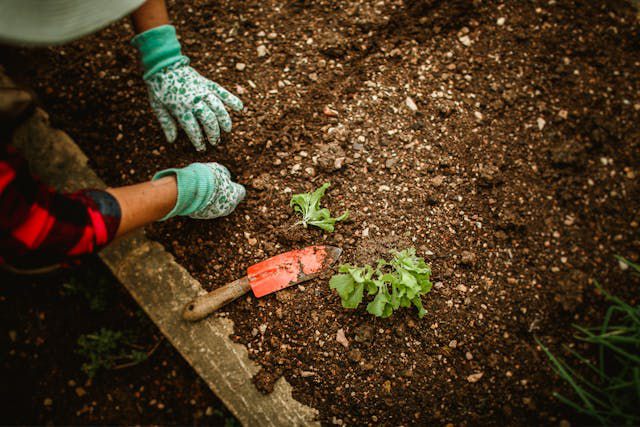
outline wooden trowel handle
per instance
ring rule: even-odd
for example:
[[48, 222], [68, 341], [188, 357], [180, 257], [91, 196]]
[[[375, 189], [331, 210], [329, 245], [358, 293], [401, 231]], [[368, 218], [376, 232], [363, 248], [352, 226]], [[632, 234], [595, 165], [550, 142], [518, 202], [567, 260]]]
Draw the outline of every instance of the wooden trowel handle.
[[220, 308], [247, 293], [251, 288], [248, 277], [245, 276], [233, 282], [227, 284], [205, 295], [199, 296], [185, 306], [183, 313], [184, 320], [194, 321], [201, 320]]

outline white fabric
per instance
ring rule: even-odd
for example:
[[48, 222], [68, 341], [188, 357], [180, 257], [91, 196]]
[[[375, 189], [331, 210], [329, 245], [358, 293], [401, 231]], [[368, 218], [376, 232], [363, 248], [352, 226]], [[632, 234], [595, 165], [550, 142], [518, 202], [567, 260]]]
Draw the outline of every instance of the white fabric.
[[65, 43], [101, 29], [110, 23], [130, 13], [140, 6], [146, 0], [0, 0], [0, 42], [27, 45], [41, 45]]

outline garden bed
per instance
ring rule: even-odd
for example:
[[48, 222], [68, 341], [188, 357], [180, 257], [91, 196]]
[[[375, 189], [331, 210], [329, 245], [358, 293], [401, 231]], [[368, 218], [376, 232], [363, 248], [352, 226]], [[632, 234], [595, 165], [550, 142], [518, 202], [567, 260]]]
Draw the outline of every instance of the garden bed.
[[[234, 115], [234, 131], [216, 148], [197, 154], [182, 133], [176, 144], [167, 144], [149, 109], [134, 50], [127, 45], [132, 30], [123, 22], [71, 45], [39, 51], [12, 51], [9, 66], [35, 86], [55, 125], [66, 130], [89, 156], [96, 171], [111, 186], [146, 180], [158, 169], [201, 161], [218, 161], [228, 166], [248, 190], [247, 200], [230, 217], [214, 221], [174, 220], [150, 226], [147, 234], [161, 243], [209, 290], [243, 275], [246, 266], [292, 248], [323, 242], [343, 247], [342, 262], [369, 263], [393, 250], [413, 246], [433, 267], [434, 290], [422, 300], [428, 313], [422, 320], [409, 308], [381, 321], [364, 312], [344, 310], [325, 277], [259, 300], [248, 297], [225, 309], [235, 325], [233, 336], [263, 368], [255, 377], [256, 387], [267, 393], [282, 375], [293, 385], [296, 400], [320, 410], [321, 422], [404, 424], [433, 422], [515, 424], [545, 423], [574, 417], [550, 395], [559, 385], [534, 337], [555, 348], [571, 336], [570, 323], [588, 323], [603, 305], [588, 281], [596, 277], [617, 295], [637, 299], [636, 283], [620, 270], [615, 253], [638, 261], [640, 101], [638, 26], [632, 7], [616, 2], [478, 2], [464, 1], [263, 2], [253, 1], [195, 2], [183, 8], [170, 4], [185, 52], [200, 72], [241, 95], [246, 112]], [[292, 193], [312, 190], [328, 180], [332, 183], [326, 202], [335, 214], [350, 209], [350, 221], [338, 224], [333, 235], [290, 226], [297, 220], [287, 205]], [[335, 341], [338, 329], [344, 330], [349, 348]], [[258, 56], [259, 45], [265, 45], [267, 54]]]

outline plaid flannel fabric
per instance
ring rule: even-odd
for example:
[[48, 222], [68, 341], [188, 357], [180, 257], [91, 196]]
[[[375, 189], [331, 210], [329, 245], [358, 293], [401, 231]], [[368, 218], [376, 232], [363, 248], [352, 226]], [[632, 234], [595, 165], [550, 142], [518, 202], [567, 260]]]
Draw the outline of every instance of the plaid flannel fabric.
[[26, 161], [5, 142], [0, 149], [0, 264], [5, 263], [24, 268], [35, 267], [69, 261], [78, 256], [96, 251], [111, 241], [115, 235], [120, 222], [120, 208], [117, 201], [109, 193], [99, 190], [85, 190], [70, 194], [62, 194], [51, 189], [35, 179], [30, 175]]

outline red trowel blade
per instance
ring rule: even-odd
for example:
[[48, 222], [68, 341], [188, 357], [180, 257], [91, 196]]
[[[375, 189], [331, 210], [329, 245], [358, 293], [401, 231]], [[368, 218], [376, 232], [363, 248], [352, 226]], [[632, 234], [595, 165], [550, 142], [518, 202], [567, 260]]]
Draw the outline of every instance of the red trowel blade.
[[248, 268], [247, 274], [253, 293], [257, 298], [303, 282], [311, 279], [330, 267], [340, 256], [342, 252], [341, 248], [330, 246], [312, 246], [306, 248], [287, 252], [265, 260]]

